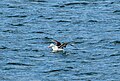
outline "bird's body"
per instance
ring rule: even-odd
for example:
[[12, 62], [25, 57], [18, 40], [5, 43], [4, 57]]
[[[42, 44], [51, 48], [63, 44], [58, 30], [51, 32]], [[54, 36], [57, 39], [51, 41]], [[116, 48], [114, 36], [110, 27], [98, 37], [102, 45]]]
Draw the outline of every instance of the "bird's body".
[[51, 48], [50, 47], [52, 48], [52, 52], [64, 51], [62, 50], [64, 49], [60, 48], [52, 43], [53, 44], [49, 44], [51, 45], [47, 47]]
[[59, 42], [55, 40], [52, 41], [56, 43], [56, 45], [52, 43], [53, 44], [49, 44], [51, 45], [47, 47], [52, 48], [53, 51], [52, 52], [64, 51], [64, 49], [62, 48], [67, 47], [65, 46], [69, 43], [64, 43], [62, 44]]

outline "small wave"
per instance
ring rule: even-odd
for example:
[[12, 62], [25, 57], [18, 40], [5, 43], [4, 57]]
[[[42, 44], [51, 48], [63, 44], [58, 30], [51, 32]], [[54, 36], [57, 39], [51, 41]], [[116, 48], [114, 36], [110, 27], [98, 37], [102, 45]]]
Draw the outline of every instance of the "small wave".
[[66, 69], [57, 69], [55, 70], [46, 71], [43, 73], [51, 73], [64, 71], [70, 71]]
[[31, 51], [38, 52], [40, 51], [38, 49], [34, 49]]
[[14, 17], [23, 18], [28, 17], [25, 15], [12, 15], [8, 16], [5, 16], [10, 18]]
[[115, 13], [113, 14], [120, 15], [120, 10], [116, 10], [112, 12]]
[[109, 55], [112, 56], [120, 56], [120, 54], [111, 54], [113, 55]]
[[0, 49], [7, 49], [9, 48], [5, 46], [1, 46]]
[[120, 41], [115, 41], [112, 43], [116, 44], [120, 44]]
[[4, 30], [3, 32], [13, 33], [13, 30]]
[[69, 20], [58, 20], [60, 21], [56, 21], [59, 22], [72, 22]]
[[81, 44], [85, 42], [83, 41], [77, 41], [72, 43], [76, 44]]
[[13, 65], [24, 66], [33, 66], [33, 65], [20, 63], [7, 63], [7, 65]]
[[45, 17], [45, 19], [46, 19], [50, 20], [54, 18], [50, 17]]
[[120, 51], [116, 51], [116, 52], [110, 55], [111, 56], [120, 56]]
[[25, 40], [40, 40], [42, 38], [34, 37], [32, 38], [27, 38], [29, 39], [26, 38]]
[[88, 2], [83, 1], [79, 2], [72, 2], [66, 3], [61, 5], [61, 4], [51, 6], [54, 7], [58, 7], [62, 8], [68, 6], [77, 5], [81, 5], [79, 4], [84, 5], [88, 5], [90, 3]]
[[40, 55], [38, 56], [29, 56], [27, 57], [34, 58], [38, 58], [46, 56], [44, 55]]
[[90, 20], [87, 22], [99, 22], [96, 20]]
[[89, 72], [85, 73], [80, 73], [80, 75], [95, 75], [99, 73], [96, 72]]
[[51, 73], [55, 72], [59, 72], [63, 69], [57, 69], [59, 70], [54, 70], [46, 71], [43, 73]]
[[73, 2], [69, 3], [63, 4], [67, 6], [71, 5], [75, 5], [79, 4], [86, 5], [90, 3], [87, 2]]
[[74, 69], [74, 68], [70, 66], [71, 67], [65, 67], [69, 69]]
[[24, 26], [24, 24], [16, 23], [18, 24], [11, 24], [9, 25], [16, 26]]
[[34, 31], [31, 33], [45, 33], [42, 31]]
[[20, 51], [20, 49], [12, 49], [12, 51]]
[[6, 67], [1, 70], [7, 70], [16, 69], [11, 67], [10, 67]]
[[31, 2], [46, 2], [48, 1], [42, 0], [28, 0]]
[[114, 11], [112, 12], [114, 13], [120, 13], [120, 10], [116, 10]]
[[51, 7], [58, 7], [62, 8], [66, 6], [64, 5], [54, 5]]
[[49, 37], [48, 37], [44, 37], [44, 39], [53, 39]]

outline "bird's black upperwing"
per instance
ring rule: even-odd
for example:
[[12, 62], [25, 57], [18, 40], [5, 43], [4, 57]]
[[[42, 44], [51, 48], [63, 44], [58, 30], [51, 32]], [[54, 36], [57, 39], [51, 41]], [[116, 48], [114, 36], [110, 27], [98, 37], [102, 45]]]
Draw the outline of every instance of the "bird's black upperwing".
[[59, 48], [61, 48], [66, 47], [68, 43], [64, 43], [60, 45]]
[[54, 40], [52, 41], [56, 43], [56, 46], [60, 46], [62, 44], [56, 40]]

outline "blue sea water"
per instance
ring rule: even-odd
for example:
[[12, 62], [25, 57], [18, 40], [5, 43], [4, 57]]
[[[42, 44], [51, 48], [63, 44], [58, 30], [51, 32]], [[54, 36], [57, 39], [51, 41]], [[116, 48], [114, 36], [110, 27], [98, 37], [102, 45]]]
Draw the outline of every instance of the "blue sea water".
[[[120, 0], [1, 0], [0, 3], [0, 81], [120, 81]], [[52, 42], [53, 38], [62, 42], [69, 42], [74, 46], [68, 45], [63, 52], [52, 53], [51, 49], [47, 48]]]

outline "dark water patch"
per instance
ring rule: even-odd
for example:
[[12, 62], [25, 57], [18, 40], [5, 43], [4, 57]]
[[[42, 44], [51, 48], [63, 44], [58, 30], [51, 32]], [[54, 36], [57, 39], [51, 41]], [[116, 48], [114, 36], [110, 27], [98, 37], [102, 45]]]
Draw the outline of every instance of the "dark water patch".
[[[77, 51], [78, 50], [82, 50], [80, 48], [75, 47], [72, 49]], [[75, 54], [77, 53], [73, 53], [71, 54]]]
[[97, 42], [89, 42], [91, 43], [86, 43], [90, 45], [97, 44]]
[[120, 41], [113, 41], [112, 43], [116, 44], [120, 44]]
[[84, 39], [84, 37], [77, 37], [74, 39]]
[[41, 31], [34, 31], [31, 33], [40, 33], [41, 34], [45, 32]]
[[2, 13], [4, 12], [0, 12], [0, 15], [4, 14]]
[[116, 2], [110, 2], [110, 4], [114, 4]]
[[30, 48], [25, 48], [21, 50], [23, 51], [27, 51], [25, 52], [30, 51], [33, 49], [29, 47]]
[[81, 50], [82, 53], [91, 53], [86, 50]]
[[90, 76], [100, 74], [96, 72], [87, 72], [85, 73], [73, 74], [77, 76], [78, 76], [82, 75], [81, 76], [85, 75], [86, 76]]
[[11, 67], [10, 67], [6, 67], [1, 70], [9, 70], [16, 69]]
[[36, 52], [40, 52], [39, 51], [38, 49], [32, 49], [32, 51]]
[[74, 69], [74, 67], [65, 67], [68, 69]]
[[[38, 44], [36, 45], [43, 44], [48, 44], [45, 42], [33, 42], [29, 44]], [[37, 50], [37, 49], [36, 48], [36, 50]], [[35, 51], [35, 50], [34, 49], [34, 51]]]
[[45, 42], [40, 42], [43, 44], [50, 44], [54, 42], [51, 41], [47, 42], [49, 41]]
[[28, 39], [24, 39], [27, 40], [31, 40], [42, 39], [40, 38], [32, 38]]
[[7, 63], [7, 65], [13, 65], [24, 66], [35, 66], [33, 65], [20, 63]]
[[90, 58], [86, 58], [89, 60], [95, 60], [99, 58], [92, 57]]
[[41, 15], [39, 16], [37, 16], [41, 18], [45, 16]]
[[54, 18], [51, 17], [45, 17], [45, 19], [50, 20]]
[[85, 42], [86, 41], [76, 41], [72, 43], [76, 44], [81, 44]]
[[72, 22], [69, 20], [58, 20], [60, 21], [56, 21], [59, 22]]
[[10, 81], [11, 79], [11, 78], [3, 76], [0, 76], [0, 80], [3, 81]]
[[16, 26], [24, 26], [24, 24], [17, 23], [15, 24], [11, 24], [9, 25]]
[[66, 69], [57, 69], [55, 70], [46, 71], [43, 73], [51, 73], [64, 71], [70, 71]]
[[96, 72], [90, 72], [86, 73], [82, 73], [79, 75], [95, 75], [99, 73]]
[[28, 0], [31, 2], [48, 2], [45, 0]]
[[13, 33], [15, 31], [11, 30], [4, 30], [3, 32]]
[[62, 8], [66, 6], [64, 5], [59, 5], [61, 4], [57, 5], [53, 5], [52, 7], [57, 7]]
[[[89, 76], [99, 74], [95, 72], [89, 72], [87, 73], [77, 73], [76, 75], [76, 73], [73, 75], [78, 76]], [[90, 79], [90, 81], [91, 81], [91, 80]]]
[[18, 6], [10, 6], [9, 4], [8, 8], [18, 8]]
[[93, 61], [95, 61], [105, 59], [111, 57], [109, 55], [105, 55], [97, 56], [93, 55], [92, 57], [87, 57], [86, 60]]
[[[120, 65], [118, 64], [114, 64], [114, 65], [109, 66], [111, 67], [119, 67]], [[115, 74], [116, 74], [116, 73], [115, 72]]]
[[44, 39], [48, 39], [51, 40], [49, 39], [53, 40], [53, 38], [48, 37], [44, 37]]
[[120, 13], [120, 10], [116, 10], [114, 11], [112, 12], [114, 13]]
[[119, 54], [113, 54], [109, 56], [120, 56], [120, 52]]
[[120, 10], [116, 10], [112, 12], [115, 13], [113, 14], [120, 15]]
[[36, 55], [32, 56], [33, 55], [29, 56], [26, 56], [32, 58], [37, 58], [44, 57], [46, 55], [42, 55], [34, 56]]
[[7, 49], [9, 48], [5, 46], [0, 46], [1, 51], [2, 50]]
[[62, 30], [58, 29], [57, 31], [69, 31], [71, 30], [67, 29]]
[[75, 62], [77, 61], [65, 61], [65, 63], [70, 63]]
[[22, 49], [11, 49], [11, 51], [16, 51], [17, 52], [21, 50]]
[[87, 22], [99, 22], [96, 20], [90, 20]]
[[120, 30], [120, 29], [116, 29], [112, 30], [108, 30], [105, 32], [119, 32]]
[[63, 4], [66, 6], [77, 5], [83, 4], [81, 5], [88, 5], [90, 3], [88, 2], [87, 2], [83, 1], [85, 2], [79, 1], [81, 2], [72, 2]]
[[46, 71], [43, 73], [49, 73], [58, 72], [62, 71], [62, 69], [59, 69], [55, 70]]
[[102, 39], [97, 42], [96, 41], [96, 45], [98, 43], [109, 43], [110, 41], [110, 39]]
[[15, 17], [13, 18], [24, 18], [28, 16], [26, 15], [11, 15], [9, 16], [5, 16], [9, 18]]
[[9, 29], [6, 29], [8, 30], [3, 30], [2, 32], [9, 33], [13, 33], [16, 34], [21, 33], [23, 32], [16, 29], [11, 29], [13, 30]]
[[18, 9], [19, 8], [20, 9], [24, 9], [24, 7], [15, 5], [16, 6], [8, 5], [8, 8], [15, 9], [15, 8]]
[[85, 64], [88, 63], [92, 63], [86, 60], [82, 60], [84, 61], [81, 61], [81, 63]]

